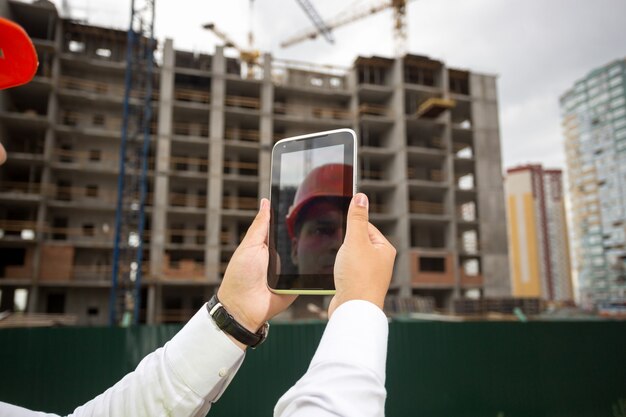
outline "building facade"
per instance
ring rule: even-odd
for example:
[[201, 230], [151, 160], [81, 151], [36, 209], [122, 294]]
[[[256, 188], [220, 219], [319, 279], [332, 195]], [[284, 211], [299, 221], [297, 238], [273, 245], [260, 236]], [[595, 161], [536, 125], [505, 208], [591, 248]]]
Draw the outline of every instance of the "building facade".
[[625, 271], [626, 245], [626, 61], [622, 59], [593, 70], [562, 95], [560, 101], [567, 162], [571, 203], [573, 232], [573, 252], [583, 304], [587, 307], [598, 307], [606, 303], [623, 302], [626, 298], [626, 275]]
[[[390, 294], [431, 296], [438, 308], [450, 309], [454, 297], [510, 295], [496, 87], [496, 77], [454, 69], [427, 57], [408, 55], [400, 59], [359, 57], [349, 69], [277, 60], [267, 53], [250, 72], [238, 59], [227, 57], [221, 47], [212, 55], [175, 50], [172, 39], [159, 45], [161, 58], [157, 68], [149, 168], [149, 185], [141, 320], [152, 323], [186, 320], [216, 289], [230, 257], [255, 214], [259, 198], [269, 195], [271, 145], [283, 137], [343, 127], [356, 129], [359, 139], [359, 188], [370, 197], [372, 221], [399, 250]], [[11, 309], [15, 291], [28, 292], [28, 311], [75, 313], [83, 324], [107, 322], [125, 63], [126, 32], [63, 20], [47, 2], [29, 4], [13, 0], [0, 0], [0, 14], [20, 23], [33, 38], [41, 62], [37, 77], [28, 85], [0, 93], [0, 131], [10, 159], [0, 170], [0, 221], [2, 253], [0, 260], [1, 309]]]
[[572, 302], [574, 298], [572, 284], [564, 194], [562, 184], [562, 170], [544, 170], [541, 165], [527, 165], [508, 169], [505, 181], [505, 192], [507, 205], [512, 291], [514, 297], [531, 297], [560, 302]]

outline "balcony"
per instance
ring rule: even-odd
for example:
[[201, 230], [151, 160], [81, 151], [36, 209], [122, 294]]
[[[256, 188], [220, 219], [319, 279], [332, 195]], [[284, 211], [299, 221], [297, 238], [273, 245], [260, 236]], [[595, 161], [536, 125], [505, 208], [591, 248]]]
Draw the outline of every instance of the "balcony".
[[162, 278], [169, 280], [190, 281], [206, 281], [205, 268], [204, 264], [200, 259], [196, 258], [186, 257], [183, 255], [173, 258], [170, 253], [165, 253], [164, 257], [163, 266]]
[[445, 176], [443, 170], [437, 168], [419, 167], [407, 167], [407, 177], [409, 181], [413, 181], [417, 183], [435, 183], [435, 185], [445, 185]]
[[36, 202], [40, 201], [42, 192], [42, 187], [40, 183], [30, 182], [24, 182], [2, 181], [0, 184], [0, 199], [11, 201], [29, 201]]
[[172, 175], [183, 176], [197, 176], [206, 177], [208, 170], [208, 158], [204, 157], [195, 158], [184, 155], [172, 155], [170, 158], [170, 170]]
[[48, 125], [48, 119], [46, 114], [40, 113], [30, 109], [22, 110], [12, 109], [8, 109], [0, 112], [0, 120], [5, 122], [5, 126], [22, 128], [25, 129], [35, 129], [44, 130]]
[[0, 241], [15, 242], [27, 243], [36, 241], [37, 237], [37, 223], [33, 220], [18, 220], [0, 219]]
[[99, 113], [93, 114], [89, 114], [76, 111], [71, 111], [67, 110], [62, 112], [59, 122], [60, 125], [76, 129], [83, 129], [88, 132], [92, 132], [96, 134], [100, 134], [104, 133], [108, 135], [113, 135], [119, 139], [122, 125], [122, 119], [119, 115], [105, 114]]
[[206, 243], [206, 232], [203, 224], [202, 226], [197, 228], [185, 227], [188, 225], [182, 224], [172, 224], [166, 233], [167, 243], [166, 245], [168, 249], [178, 249], [203, 251]]
[[208, 119], [206, 122], [188, 121], [177, 120], [173, 124], [173, 136], [185, 137], [185, 139], [198, 138], [202, 138], [199, 140], [205, 144], [209, 134], [209, 130]]
[[[78, 281], [87, 284], [91, 284], [97, 286], [109, 287], [112, 279], [112, 265], [108, 264], [73, 264], [71, 275], [73, 281]], [[148, 277], [150, 272], [148, 263], [142, 263], [142, 275], [145, 280]], [[118, 271], [120, 275], [130, 275], [130, 266], [121, 265]]]
[[259, 202], [257, 197], [226, 196], [224, 196], [222, 200], [222, 208], [225, 210], [255, 211], [258, 209]]
[[65, 168], [83, 170], [111, 172], [117, 172], [119, 165], [119, 154], [116, 152], [102, 152], [99, 150], [85, 150], [87, 151], [57, 148], [52, 151], [52, 161]]
[[251, 111], [258, 111], [260, 108], [260, 100], [255, 97], [244, 96], [232, 95], [227, 95], [225, 98], [225, 104], [226, 108], [241, 110]]
[[177, 87], [174, 91], [174, 100], [180, 103], [186, 103], [201, 104], [208, 105], [211, 101], [211, 97], [209, 91], [199, 91], [194, 89], [182, 88]]
[[320, 104], [307, 106], [307, 105], [276, 101], [274, 104], [274, 115], [279, 118], [283, 118], [296, 120], [313, 124], [320, 122], [332, 123], [334, 125], [340, 124], [343, 125], [347, 121], [351, 121], [352, 117], [352, 113], [347, 109], [337, 106], [328, 106]]
[[358, 113], [360, 117], [369, 117], [389, 119], [393, 118], [393, 113], [387, 105], [376, 104], [366, 103], [361, 103], [358, 108]]
[[260, 139], [260, 134], [258, 130], [254, 129], [243, 129], [235, 127], [227, 127], [225, 130], [225, 141], [241, 142], [258, 143]]
[[239, 177], [244, 180], [248, 177], [247, 179], [256, 181], [259, 174], [259, 166], [258, 162], [251, 160], [237, 160], [225, 159], [223, 162], [223, 175], [231, 177]]
[[[98, 100], [105, 98], [111, 98], [121, 102], [124, 98], [125, 90], [122, 79], [119, 80], [119, 84], [101, 81], [96, 81], [77, 77], [67, 76], [63, 76], [59, 78], [59, 88], [68, 92], [73, 92], [88, 93], [92, 95], [91, 97]], [[144, 99], [146, 95], [146, 91], [133, 90], [130, 97], [134, 99]], [[159, 96], [158, 90], [153, 90], [151, 99], [158, 102]]]
[[[102, 247], [104, 248], [113, 247], [114, 241], [114, 229], [112, 226], [114, 218], [111, 217], [110, 222], [102, 223], [101, 227], [96, 227], [95, 223], [84, 224], [80, 226], [75, 226], [63, 227], [53, 224], [46, 224], [44, 227], [44, 232], [48, 241], [64, 241], [72, 244], [72, 246], [89, 248]], [[144, 239], [143, 244], [146, 245], [149, 241], [150, 231], [144, 231]]]
[[167, 195], [170, 208], [177, 208], [202, 209], [206, 208], [207, 204], [207, 198], [205, 190], [196, 194], [192, 194], [180, 192], [178, 192], [171, 190]]
[[440, 216], [445, 214], [445, 207], [443, 203], [427, 201], [413, 200], [409, 200], [409, 210], [411, 214], [425, 215], [430, 216]]

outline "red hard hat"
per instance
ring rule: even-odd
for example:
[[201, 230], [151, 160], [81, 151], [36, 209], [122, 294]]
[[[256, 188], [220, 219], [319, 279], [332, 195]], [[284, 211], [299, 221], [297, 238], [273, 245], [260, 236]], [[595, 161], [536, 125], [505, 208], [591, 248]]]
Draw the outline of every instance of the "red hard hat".
[[34, 76], [37, 70], [38, 62], [36, 52], [31, 40], [23, 29], [15, 23], [4, 18], [0, 18], [0, 90], [24, 84], [30, 81]]
[[344, 164], [327, 164], [315, 168], [310, 172], [298, 188], [295, 195], [293, 204], [289, 209], [286, 218], [287, 229], [288, 233], [292, 239], [295, 235], [295, 224], [298, 216], [303, 207], [314, 199], [321, 197], [352, 197], [352, 186], [353, 166]]

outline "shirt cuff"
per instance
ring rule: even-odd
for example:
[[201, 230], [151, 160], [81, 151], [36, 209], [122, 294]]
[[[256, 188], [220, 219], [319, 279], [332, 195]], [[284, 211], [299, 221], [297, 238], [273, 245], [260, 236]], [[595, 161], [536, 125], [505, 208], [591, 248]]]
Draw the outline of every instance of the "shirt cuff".
[[175, 336], [170, 342], [165, 345], [165, 357], [173, 372], [178, 375], [189, 388], [205, 399], [212, 393], [210, 401], [215, 402], [229, 383], [243, 361], [244, 351], [240, 348], [222, 331], [218, 328], [209, 314], [205, 304]]
[[329, 362], [351, 363], [372, 370], [381, 380], [384, 384], [385, 378], [388, 332], [388, 322], [387, 318], [381, 309], [373, 303], [362, 300], [351, 300], [339, 306], [334, 312], [328, 323], [318, 348], [312, 360], [310, 367], [311, 369], [316, 363]]

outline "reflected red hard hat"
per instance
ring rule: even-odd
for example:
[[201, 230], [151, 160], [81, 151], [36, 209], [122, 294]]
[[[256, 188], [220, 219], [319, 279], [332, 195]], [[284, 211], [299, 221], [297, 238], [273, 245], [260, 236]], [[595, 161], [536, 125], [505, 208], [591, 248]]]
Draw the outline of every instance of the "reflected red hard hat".
[[288, 233], [292, 239], [295, 235], [295, 224], [298, 216], [304, 206], [316, 198], [325, 197], [352, 197], [352, 186], [353, 166], [344, 164], [326, 164], [313, 169], [307, 176], [298, 188], [295, 195], [293, 204], [289, 209], [286, 218], [287, 229]]
[[0, 90], [21, 85], [30, 81], [34, 76], [37, 70], [38, 62], [36, 52], [31, 40], [23, 29], [18, 25], [13, 22], [0, 17]]

